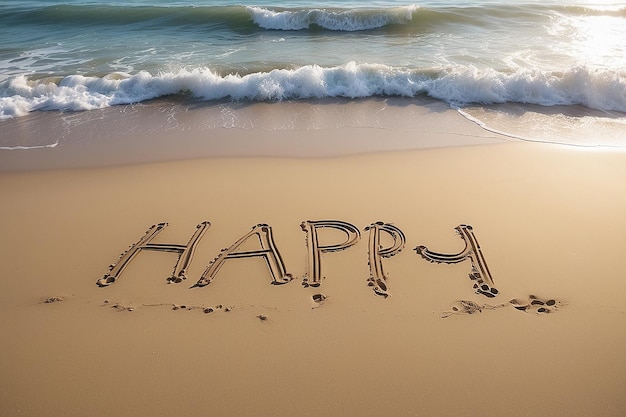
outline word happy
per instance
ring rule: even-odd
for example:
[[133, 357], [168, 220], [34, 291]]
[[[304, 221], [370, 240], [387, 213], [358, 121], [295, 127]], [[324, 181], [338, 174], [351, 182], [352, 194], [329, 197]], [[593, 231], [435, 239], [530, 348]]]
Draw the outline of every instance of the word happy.
[[[280, 285], [293, 281], [293, 275], [288, 273], [279, 250], [274, 241], [272, 227], [267, 224], [258, 224], [227, 248], [222, 250], [209, 264], [198, 280], [192, 287], [203, 287], [208, 285], [215, 279], [225, 262], [237, 259], [259, 257], [265, 261], [271, 277], [271, 284]], [[188, 278], [187, 271], [193, 259], [197, 244], [212, 224], [207, 221], [198, 224], [187, 244], [159, 243], [153, 242], [159, 233], [167, 227], [167, 223], [152, 225], [140, 239], [123, 252], [117, 262], [109, 266], [109, 271], [96, 283], [101, 287], [109, 286], [117, 281], [131, 262], [144, 251], [170, 252], [178, 255], [172, 273], [166, 280], [170, 283], [180, 283]], [[301, 223], [302, 230], [306, 235], [307, 259], [307, 270], [303, 277], [302, 283], [303, 287], [319, 287], [322, 283], [322, 254], [343, 251], [357, 244], [361, 239], [361, 231], [355, 226], [347, 222], [336, 220], [308, 220]], [[492, 277], [471, 226], [462, 224], [455, 228], [459, 236], [465, 243], [464, 249], [457, 253], [451, 254], [431, 251], [425, 246], [418, 246], [413, 250], [428, 262], [451, 264], [459, 263], [469, 259], [471, 263], [470, 279], [476, 292], [490, 298], [498, 295]], [[406, 243], [405, 234], [391, 223], [375, 222], [364, 228], [368, 236], [368, 254], [369, 276], [367, 283], [375, 294], [387, 298], [390, 294], [383, 266], [383, 259], [390, 258], [402, 251]], [[319, 231], [324, 229], [333, 229], [345, 233], [345, 239], [336, 243], [321, 245], [318, 237]], [[241, 250], [242, 245], [250, 240], [255, 241], [259, 249], [251, 250]], [[382, 246], [384, 235], [391, 238], [392, 244], [386, 247]]]

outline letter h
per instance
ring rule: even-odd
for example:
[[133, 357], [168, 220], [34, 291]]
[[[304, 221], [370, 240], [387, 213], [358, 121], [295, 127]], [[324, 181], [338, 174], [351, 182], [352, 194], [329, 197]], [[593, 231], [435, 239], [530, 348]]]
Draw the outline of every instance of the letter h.
[[140, 240], [130, 246], [130, 248], [122, 254], [117, 262], [109, 266], [109, 272], [97, 281], [97, 286], [104, 287], [116, 282], [124, 270], [140, 251], [147, 250], [178, 253], [178, 258], [171, 276], [167, 278], [168, 282], [178, 283], [187, 278], [187, 270], [192, 259], [198, 242], [211, 225], [209, 221], [205, 221], [196, 226], [196, 230], [186, 245], [172, 244], [152, 243], [152, 240], [169, 224], [165, 223], [161, 223], [151, 226]]

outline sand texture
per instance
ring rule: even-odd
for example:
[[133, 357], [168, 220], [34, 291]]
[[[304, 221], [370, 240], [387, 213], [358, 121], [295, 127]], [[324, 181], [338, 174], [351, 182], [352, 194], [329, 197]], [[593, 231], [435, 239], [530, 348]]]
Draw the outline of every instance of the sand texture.
[[[0, 262], [3, 271], [0, 283], [0, 416], [268, 416], [469, 416], [473, 417], [528, 416], [623, 416], [626, 411], [626, 265], [623, 254], [626, 243], [626, 152], [589, 149], [501, 140], [502, 144], [424, 149], [317, 158], [217, 157], [122, 166], [10, 172], [0, 174]], [[348, 128], [307, 132], [329, 143], [362, 131]], [[241, 130], [223, 129], [224, 136]]]

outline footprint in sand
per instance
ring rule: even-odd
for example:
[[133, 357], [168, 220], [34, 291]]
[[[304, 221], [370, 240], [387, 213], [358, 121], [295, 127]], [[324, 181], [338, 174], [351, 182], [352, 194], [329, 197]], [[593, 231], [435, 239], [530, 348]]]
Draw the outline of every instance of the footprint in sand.
[[560, 307], [565, 305], [565, 301], [554, 299], [543, 299], [534, 295], [530, 295], [525, 298], [519, 298], [513, 299], [506, 303], [494, 305], [486, 304], [479, 304], [473, 301], [467, 300], [458, 300], [452, 305], [451, 310], [442, 312], [442, 318], [446, 318], [455, 315], [469, 315], [482, 312], [484, 310], [492, 310], [510, 305], [516, 309], [524, 312], [538, 314], [547, 314], [556, 312]]
[[135, 311], [135, 308], [131, 306], [126, 306], [118, 303], [111, 305], [111, 308], [115, 309], [117, 311], [126, 311], [131, 312]]
[[[223, 305], [219, 304], [214, 307], [202, 307], [202, 311], [206, 314], [212, 313], [218, 310], [219, 310], [223, 309]], [[227, 309], [226, 311], [228, 311]]]
[[311, 296], [311, 298], [314, 304], [313, 308], [317, 308], [324, 304], [325, 300], [326, 302], [327, 297], [325, 294], [321, 293], [317, 293]]
[[564, 301], [553, 299], [543, 299], [533, 295], [530, 295], [526, 298], [521, 299], [519, 298], [510, 300], [510, 303], [515, 309], [529, 313], [542, 314], [547, 314], [552, 313], [558, 310], [558, 308], [564, 305]]
[[49, 297], [42, 300], [41, 303], [47, 304], [64, 301], [64, 297], [54, 296], [53, 297]]

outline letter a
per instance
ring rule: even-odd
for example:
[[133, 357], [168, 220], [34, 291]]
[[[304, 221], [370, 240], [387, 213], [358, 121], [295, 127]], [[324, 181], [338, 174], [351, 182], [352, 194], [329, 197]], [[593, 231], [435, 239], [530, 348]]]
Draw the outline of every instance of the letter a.
[[477, 293], [483, 294], [488, 297], [495, 297], [499, 291], [494, 287], [494, 283], [477, 240], [473, 232], [473, 228], [468, 225], [461, 224], [455, 228], [460, 236], [465, 242], [465, 248], [460, 252], [456, 254], [444, 254], [431, 251], [426, 246], [419, 246], [414, 249], [425, 259], [431, 262], [452, 264], [461, 262], [468, 258], [471, 260], [472, 269], [469, 275], [470, 280], [476, 281], [473, 286]]
[[196, 230], [186, 245], [150, 243], [168, 224], [164, 222], [150, 227], [142, 238], [121, 255], [118, 261], [109, 267], [109, 272], [96, 282], [101, 287], [107, 286], [115, 282], [135, 256], [142, 250], [147, 250], [179, 253], [177, 261], [171, 276], [167, 278], [167, 282], [180, 282], [186, 278], [187, 269], [193, 257], [197, 243], [210, 226], [210, 222], [206, 221], [196, 226]]
[[[371, 224], [364, 229], [369, 232], [368, 262], [370, 273], [368, 280], [368, 286], [373, 287], [375, 294], [380, 295], [386, 298], [390, 295], [386, 282], [387, 277], [383, 269], [382, 258], [389, 258], [397, 254], [404, 248], [406, 241], [404, 233], [395, 226], [387, 223], [379, 222]], [[381, 237], [381, 232], [385, 232], [393, 238], [393, 243], [390, 247], [384, 248], [380, 245]]]
[[[272, 278], [272, 284], [284, 284], [292, 281], [292, 276], [286, 272], [285, 266], [282, 258], [274, 242], [271, 226], [264, 224], [260, 224], [253, 227], [252, 230], [238, 240], [228, 248], [222, 251], [211, 263], [207, 268], [198, 281], [193, 287], [202, 287], [211, 283], [227, 259], [245, 258], [254, 257], [263, 257], [269, 268]], [[242, 244], [252, 236], [257, 236], [261, 247], [261, 250], [235, 252]]]
[[[322, 277], [321, 272], [321, 253], [340, 251], [352, 246], [358, 242], [361, 236], [359, 229], [350, 223], [334, 220], [309, 221], [302, 222], [301, 227], [307, 234], [308, 262], [308, 271], [303, 279], [303, 285], [306, 287], [311, 286], [316, 287], [320, 285]], [[342, 231], [346, 234], [346, 240], [342, 243], [330, 245], [320, 245], [317, 230], [320, 228], [330, 228]]]

